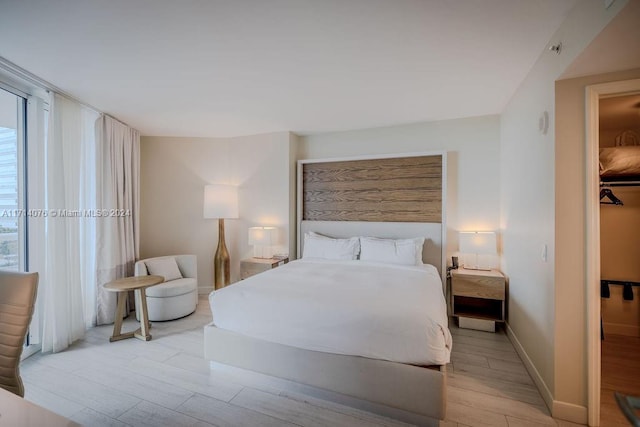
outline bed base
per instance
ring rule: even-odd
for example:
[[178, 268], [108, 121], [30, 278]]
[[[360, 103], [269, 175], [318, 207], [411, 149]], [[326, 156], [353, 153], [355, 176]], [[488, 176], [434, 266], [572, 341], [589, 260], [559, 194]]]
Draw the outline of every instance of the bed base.
[[419, 425], [437, 426], [440, 419], [444, 419], [446, 411], [446, 375], [445, 366], [438, 366], [433, 369], [387, 361], [307, 350], [260, 340], [208, 325], [205, 329], [205, 358], [211, 361], [213, 369], [233, 371], [237, 374], [244, 371], [245, 377], [253, 374], [277, 388], [301, 393]]

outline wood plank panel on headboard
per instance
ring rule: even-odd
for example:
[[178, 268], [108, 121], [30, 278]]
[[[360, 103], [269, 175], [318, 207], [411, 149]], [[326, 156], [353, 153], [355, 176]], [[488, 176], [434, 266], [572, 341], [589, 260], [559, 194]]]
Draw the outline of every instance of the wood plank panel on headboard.
[[442, 222], [442, 155], [437, 155], [309, 163], [303, 164], [302, 178], [303, 184], [302, 214], [304, 220], [327, 221], [425, 222]]

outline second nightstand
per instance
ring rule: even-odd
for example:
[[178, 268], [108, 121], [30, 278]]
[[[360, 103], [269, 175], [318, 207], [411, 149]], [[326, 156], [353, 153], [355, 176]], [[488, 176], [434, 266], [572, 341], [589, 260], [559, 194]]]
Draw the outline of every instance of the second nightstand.
[[486, 271], [476, 270], [459, 269], [451, 271], [451, 288], [453, 316], [458, 317], [459, 327], [464, 328], [476, 329], [495, 332], [495, 322], [505, 322], [505, 277], [497, 270]]
[[288, 263], [289, 259], [288, 257], [286, 258], [252, 258], [241, 260], [240, 265], [240, 278], [245, 279], [254, 275], [277, 267], [284, 264]]

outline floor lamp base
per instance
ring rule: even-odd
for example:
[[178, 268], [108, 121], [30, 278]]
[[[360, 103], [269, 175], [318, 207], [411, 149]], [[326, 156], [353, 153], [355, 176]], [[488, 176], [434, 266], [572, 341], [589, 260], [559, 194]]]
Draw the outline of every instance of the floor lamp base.
[[219, 239], [218, 240], [218, 244], [214, 258], [214, 289], [217, 290], [230, 284], [230, 257], [225, 243], [224, 224], [224, 219], [219, 219], [218, 230]]

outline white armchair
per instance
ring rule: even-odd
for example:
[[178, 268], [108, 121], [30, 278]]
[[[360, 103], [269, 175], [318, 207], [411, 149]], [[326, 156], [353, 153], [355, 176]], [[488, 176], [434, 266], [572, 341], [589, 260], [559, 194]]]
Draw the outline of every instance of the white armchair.
[[[198, 300], [197, 263], [195, 255], [177, 255], [173, 256], [157, 257], [138, 261], [135, 265], [135, 276], [154, 274], [153, 268], [158, 268], [159, 264], [171, 263], [171, 259], [174, 259], [182, 277], [166, 281], [161, 284], [147, 288], [146, 292], [149, 320], [156, 321], [172, 320], [186, 316], [194, 312], [196, 308]], [[140, 301], [136, 294], [136, 317], [138, 317]], [[151, 272], [148, 267], [151, 267]]]

